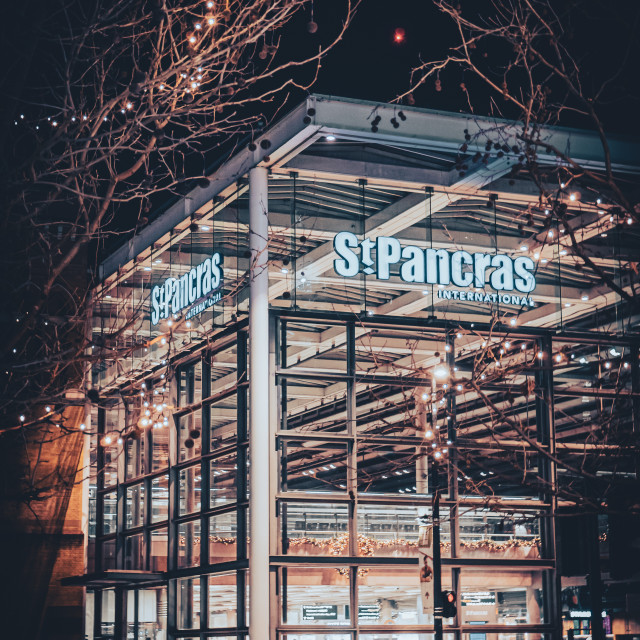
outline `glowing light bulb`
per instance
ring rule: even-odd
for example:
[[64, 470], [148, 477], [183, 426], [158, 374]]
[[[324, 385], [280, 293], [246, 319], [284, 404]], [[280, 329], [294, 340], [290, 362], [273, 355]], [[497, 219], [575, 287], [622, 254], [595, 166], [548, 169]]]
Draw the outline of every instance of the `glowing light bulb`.
[[189, 39], [189, 41], [191, 44], [195, 44], [196, 43], [196, 39], [195, 36], [191, 36]]

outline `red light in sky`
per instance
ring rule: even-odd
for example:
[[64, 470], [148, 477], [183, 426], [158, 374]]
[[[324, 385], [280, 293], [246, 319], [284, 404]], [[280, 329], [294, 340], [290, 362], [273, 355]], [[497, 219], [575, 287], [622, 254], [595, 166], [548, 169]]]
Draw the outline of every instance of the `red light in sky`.
[[393, 38], [395, 43], [400, 43], [404, 42], [406, 33], [404, 29], [402, 28], [396, 28], [394, 31]]

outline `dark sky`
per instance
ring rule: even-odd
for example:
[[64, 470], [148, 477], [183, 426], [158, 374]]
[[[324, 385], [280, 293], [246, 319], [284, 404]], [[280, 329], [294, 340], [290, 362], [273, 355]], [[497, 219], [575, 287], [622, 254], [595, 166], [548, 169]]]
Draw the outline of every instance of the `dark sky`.
[[[317, 82], [311, 91], [339, 96], [388, 102], [408, 88], [411, 68], [422, 60], [441, 59], [456, 40], [457, 32], [450, 19], [439, 12], [430, 0], [362, 0], [354, 21], [344, 39], [325, 59]], [[600, 107], [608, 131], [635, 136], [640, 135], [638, 72], [640, 61], [640, 3], [636, 0], [618, 0], [613, 3], [602, 0], [555, 0], [551, 3], [562, 15], [562, 22], [566, 31], [565, 43], [575, 55], [578, 64], [584, 69], [583, 80], [588, 91], [609, 79], [606, 104]], [[316, 36], [309, 34], [306, 28], [309, 12], [297, 19], [284, 39], [284, 52], [309, 51], [334, 30], [339, 16], [343, 15], [345, 3], [341, 0], [315, 0], [314, 18], [319, 27]], [[437, 92], [432, 82], [416, 93], [416, 106], [454, 111], [469, 111], [467, 100], [460, 88], [461, 81], [473, 89], [474, 83], [471, 74], [453, 70], [443, 75], [442, 92]], [[471, 11], [486, 17], [491, 15], [491, 0], [461, 0], [463, 13]], [[489, 114], [488, 95], [479, 84], [472, 93], [475, 111], [480, 114]], [[488, 50], [492, 71], [499, 71], [505, 57], [494, 50]], [[564, 123], [569, 126], [591, 126], [583, 119], [567, 114]], [[404, 43], [396, 44], [393, 38], [395, 28], [405, 29]]]

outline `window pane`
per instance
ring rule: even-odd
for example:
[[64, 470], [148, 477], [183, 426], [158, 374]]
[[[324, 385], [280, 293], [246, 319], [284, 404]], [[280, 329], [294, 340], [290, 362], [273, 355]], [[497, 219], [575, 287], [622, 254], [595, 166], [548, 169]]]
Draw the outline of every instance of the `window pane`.
[[237, 459], [236, 452], [221, 458], [217, 458], [210, 461], [210, 508], [218, 507], [237, 500], [236, 493], [236, 487]]
[[113, 638], [114, 634], [115, 608], [115, 591], [112, 589], [107, 589], [102, 592], [101, 623], [100, 627], [102, 636], [106, 638]]
[[145, 444], [146, 438], [144, 433], [135, 438], [126, 440], [125, 445], [125, 471], [127, 480], [135, 478], [146, 473], [145, 460]]
[[139, 484], [126, 488], [125, 524], [126, 528], [132, 528], [144, 525], [144, 484]]
[[182, 515], [199, 511], [201, 506], [201, 479], [200, 464], [181, 470], [179, 476], [179, 514]]
[[200, 521], [196, 520], [187, 523], [183, 523], [178, 526], [178, 567], [186, 567], [197, 566], [200, 562], [200, 542], [201, 538], [200, 525]]
[[237, 596], [236, 574], [234, 572], [217, 575], [212, 575], [208, 577], [209, 601], [209, 615], [208, 624], [209, 628], [219, 628], [232, 627], [236, 626]]
[[167, 571], [167, 528], [166, 528], [151, 531], [150, 540], [151, 547], [150, 552], [150, 571]]
[[192, 459], [201, 455], [201, 411], [198, 411], [182, 416], [178, 420], [178, 441], [179, 461], [184, 461]]
[[287, 582], [286, 597], [282, 623], [297, 625], [349, 625], [349, 569], [345, 567], [290, 567], [284, 572], [283, 579]]
[[151, 430], [152, 446], [152, 471], [157, 471], [166, 468], [168, 465], [169, 447], [169, 426], [162, 425], [159, 427]]
[[346, 445], [342, 443], [313, 443], [292, 441], [286, 443], [283, 448], [282, 465], [282, 479], [283, 489], [292, 491], [337, 492], [346, 492], [347, 472], [347, 452]]
[[115, 533], [117, 525], [117, 493], [114, 491], [104, 494], [103, 499], [103, 515], [104, 519], [103, 524], [103, 534]]
[[152, 479], [151, 483], [152, 497], [152, 505], [151, 520], [153, 523], [167, 520], [168, 516], [169, 480], [169, 476], [166, 474]]
[[167, 599], [166, 588], [159, 588], [155, 589], [142, 589], [138, 591], [138, 636], [140, 640], [163, 640], [166, 638], [167, 622]]
[[126, 537], [124, 541], [124, 559], [125, 569], [140, 570], [146, 569], [144, 539], [143, 534], [138, 534], [136, 535]]
[[[358, 533], [358, 555], [373, 556], [410, 556], [419, 557], [418, 544], [421, 517], [427, 516], [427, 522], [431, 522], [431, 507], [420, 507], [405, 505], [359, 504], [357, 521]], [[443, 557], [450, 557], [450, 526], [448, 509], [441, 507], [440, 511], [441, 523], [440, 527], [441, 545], [441, 552]]]
[[210, 425], [211, 451], [214, 452], [218, 448], [235, 442], [237, 433], [237, 394], [233, 393], [226, 397], [210, 404]]
[[281, 520], [286, 532], [287, 548], [282, 552], [297, 555], [349, 555], [348, 518], [348, 507], [343, 504], [308, 504], [282, 503], [281, 508]]
[[199, 578], [187, 578], [177, 580], [177, 620], [178, 628], [183, 629], [190, 629], [199, 628], [200, 624], [200, 587]]
[[215, 563], [224, 562], [236, 559], [237, 549], [237, 515], [235, 511], [209, 517], [209, 563]]
[[358, 577], [358, 618], [360, 624], [391, 624], [398, 625], [433, 624], [433, 616], [422, 613], [422, 608], [420, 592], [419, 566], [400, 567], [387, 566], [360, 567]]
[[116, 547], [115, 540], [107, 540], [102, 543], [102, 568], [103, 570], [116, 568]]

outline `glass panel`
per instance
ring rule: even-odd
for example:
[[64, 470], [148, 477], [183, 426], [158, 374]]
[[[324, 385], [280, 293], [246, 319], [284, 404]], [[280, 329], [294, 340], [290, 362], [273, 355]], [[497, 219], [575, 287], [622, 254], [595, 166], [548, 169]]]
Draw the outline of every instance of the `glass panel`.
[[211, 451], [215, 452], [219, 447], [231, 444], [236, 441], [237, 433], [237, 393], [231, 393], [231, 394], [210, 404], [210, 423]]
[[235, 452], [226, 456], [220, 458], [216, 458], [210, 461], [210, 508], [218, 507], [237, 500], [236, 489], [237, 465], [237, 456]]
[[208, 576], [209, 604], [208, 609], [209, 613], [208, 624], [208, 628], [218, 628], [235, 627], [237, 623], [237, 594], [236, 575], [234, 571], [233, 573], [214, 575]]
[[139, 640], [166, 640], [167, 626], [167, 595], [166, 588], [145, 589], [138, 590], [138, 636]]
[[[426, 478], [430, 464], [424, 452], [426, 448], [414, 445], [399, 445], [379, 444], [373, 441], [358, 442], [358, 492], [363, 493], [403, 495], [428, 494], [428, 482]], [[420, 485], [417, 481], [418, 477], [423, 478]]]
[[400, 567], [396, 566], [373, 566], [371, 567], [360, 567], [358, 571], [358, 620], [360, 624], [400, 625], [433, 624], [433, 616], [422, 613], [422, 606], [420, 593], [419, 566]]
[[283, 571], [283, 579], [287, 586], [282, 623], [294, 625], [349, 625], [349, 569], [345, 567], [291, 567]]
[[107, 540], [102, 542], [102, 570], [112, 569], [116, 569], [116, 547], [115, 540]]
[[309, 369], [320, 368], [327, 373], [346, 373], [346, 327], [324, 323], [304, 323], [288, 322], [286, 326], [286, 362], [282, 364], [284, 368], [298, 368]]
[[199, 359], [197, 362], [182, 369], [180, 375], [179, 399], [179, 403], [181, 407], [195, 403], [200, 402], [202, 398], [202, 364]]
[[117, 528], [117, 492], [113, 491], [103, 495], [103, 533], [105, 534], [114, 533]]
[[125, 524], [126, 528], [132, 528], [144, 525], [144, 484], [139, 484], [126, 488], [126, 495], [125, 518]]
[[125, 442], [125, 476], [127, 480], [135, 478], [146, 473], [145, 445], [146, 441], [146, 434], [142, 433], [135, 438], [128, 438]]
[[178, 458], [180, 462], [192, 459], [201, 455], [201, 411], [199, 410], [192, 413], [179, 417], [178, 422], [178, 448], [179, 453]]
[[201, 469], [200, 464], [180, 470], [179, 479], [179, 514], [182, 515], [199, 511], [201, 506]]
[[153, 530], [150, 534], [150, 542], [151, 546], [150, 553], [150, 571], [167, 571], [167, 539], [168, 533], [166, 528], [161, 529]]
[[120, 453], [120, 449], [116, 447], [103, 447], [103, 458], [104, 462], [103, 471], [104, 487], [106, 488], [117, 484], [117, 460]]
[[[408, 505], [394, 505], [364, 504], [360, 503], [358, 507], [357, 525], [358, 529], [358, 554], [373, 557], [383, 556], [404, 557], [419, 557], [418, 546], [419, 530], [421, 522], [431, 523], [431, 507], [419, 507]], [[443, 557], [450, 557], [450, 526], [448, 509], [440, 507], [441, 525], [440, 529], [441, 537], [441, 552]]]
[[179, 629], [194, 629], [200, 627], [200, 583], [199, 578], [186, 578], [177, 580], [177, 624]]
[[460, 510], [460, 557], [528, 559], [536, 559], [541, 557], [540, 548], [540, 521], [536, 513], [531, 513], [512, 511], [494, 511], [487, 509], [475, 509], [463, 506]]
[[322, 442], [316, 443], [291, 441], [284, 444], [281, 460], [282, 468], [281, 479], [284, 490], [317, 492], [321, 491], [344, 492], [347, 488], [347, 453], [346, 444], [340, 443]]
[[[169, 455], [169, 426], [161, 425], [161, 426], [151, 430], [152, 448], [152, 471], [156, 471], [164, 469], [168, 467]], [[172, 423], [171, 418], [168, 422]]]
[[340, 556], [349, 555], [348, 514], [348, 507], [344, 504], [337, 504], [281, 503], [281, 519], [286, 535], [287, 549], [282, 549], [284, 553], [299, 555], [327, 555]]
[[179, 524], [178, 529], [178, 567], [189, 567], [199, 565], [200, 561], [200, 544], [201, 540], [200, 519], [186, 523]]
[[236, 559], [237, 549], [237, 515], [236, 511], [233, 511], [209, 517], [209, 563], [216, 563], [230, 561]]
[[[460, 583], [460, 594], [463, 625], [470, 622], [477, 623], [516, 625], [521, 624], [539, 624], [543, 621], [542, 598], [542, 572], [520, 568], [502, 570], [487, 568], [480, 569], [462, 568]], [[449, 572], [444, 572], [443, 588], [451, 588], [444, 585], [446, 579], [450, 585]]]
[[128, 536], [124, 540], [124, 569], [141, 570], [146, 570], [144, 537], [143, 534], [136, 534], [138, 535]]
[[152, 505], [151, 520], [153, 523], [167, 520], [168, 516], [169, 488], [169, 478], [168, 474], [166, 474], [152, 479], [151, 483], [152, 499]]
[[101, 621], [100, 628], [102, 637], [106, 639], [114, 638], [115, 606], [115, 591], [112, 589], [106, 589], [102, 591]]
[[95, 592], [87, 590], [86, 594], [85, 605], [84, 627], [85, 631], [85, 640], [94, 640], [94, 623], [95, 601]]
[[282, 408], [281, 429], [309, 432], [318, 432], [343, 433], [347, 431], [346, 410], [346, 397], [347, 383], [319, 377], [299, 379], [289, 377], [285, 380], [281, 380], [280, 387], [281, 404]]

